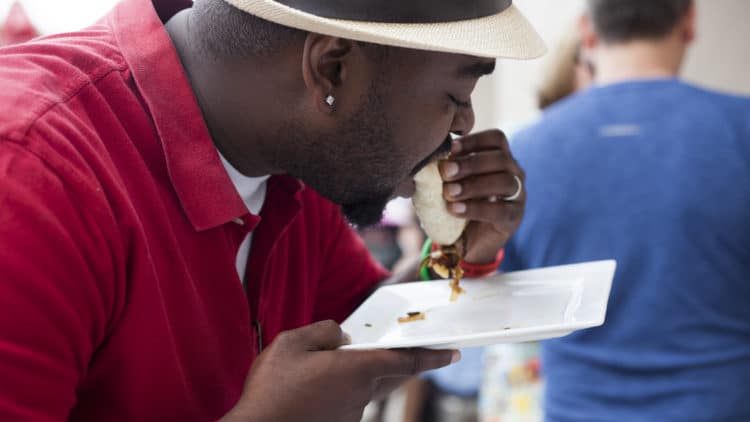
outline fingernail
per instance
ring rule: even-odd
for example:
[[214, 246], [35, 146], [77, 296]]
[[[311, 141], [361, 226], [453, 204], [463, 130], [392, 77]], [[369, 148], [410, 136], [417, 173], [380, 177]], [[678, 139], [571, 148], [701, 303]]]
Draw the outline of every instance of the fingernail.
[[454, 350], [452, 354], [450, 365], [456, 363], [461, 360], [461, 355], [460, 351], [456, 350]]
[[462, 191], [462, 187], [461, 184], [455, 183], [450, 183], [452, 184], [447, 184], [445, 187], [448, 195], [454, 197], [460, 195]]
[[343, 340], [343, 344], [347, 345], [351, 344], [352, 340], [351, 336], [347, 333], [343, 332], [345, 333], [342, 333]]
[[466, 204], [462, 202], [456, 202], [449, 205], [451, 211], [458, 214], [462, 214], [466, 212], [467, 208]]
[[457, 163], [449, 161], [445, 161], [443, 165], [443, 172], [445, 177], [451, 177], [456, 176], [459, 172], [459, 167]]
[[462, 145], [460, 141], [458, 140], [453, 140], [451, 146], [451, 153], [456, 154], [461, 152], [462, 150]]

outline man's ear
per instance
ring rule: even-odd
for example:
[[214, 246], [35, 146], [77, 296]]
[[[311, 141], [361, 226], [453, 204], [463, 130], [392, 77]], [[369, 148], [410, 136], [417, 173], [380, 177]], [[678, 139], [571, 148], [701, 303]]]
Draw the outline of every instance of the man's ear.
[[693, 2], [686, 14], [683, 18], [681, 24], [680, 24], [683, 42], [686, 44], [690, 44], [694, 41], [696, 37], [697, 28], [697, 12], [695, 2]]
[[579, 29], [581, 37], [581, 46], [582, 50], [592, 50], [596, 48], [599, 43], [599, 39], [594, 27], [593, 22], [588, 13], [584, 13], [579, 20]]
[[344, 99], [337, 95], [337, 91], [347, 79], [350, 71], [352, 56], [352, 51], [356, 48], [355, 41], [346, 39], [310, 33], [304, 42], [302, 61], [302, 73], [304, 82], [308, 92], [311, 93], [316, 108], [325, 113], [332, 113], [335, 108]]

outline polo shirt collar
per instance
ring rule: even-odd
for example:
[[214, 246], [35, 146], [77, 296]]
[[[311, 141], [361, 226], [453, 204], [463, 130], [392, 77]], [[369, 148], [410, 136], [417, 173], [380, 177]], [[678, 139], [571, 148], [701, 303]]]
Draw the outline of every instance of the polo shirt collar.
[[[196, 230], [201, 231], [216, 227], [246, 215], [247, 209], [222, 164], [178, 55], [166, 30], [155, 10], [151, 0], [125, 0], [117, 5], [108, 17], [113, 33], [154, 122], [164, 153], [169, 176], [185, 213]], [[303, 187], [298, 180], [288, 180], [289, 176], [281, 176], [284, 191], [295, 196]], [[278, 183], [269, 183], [270, 188]]]

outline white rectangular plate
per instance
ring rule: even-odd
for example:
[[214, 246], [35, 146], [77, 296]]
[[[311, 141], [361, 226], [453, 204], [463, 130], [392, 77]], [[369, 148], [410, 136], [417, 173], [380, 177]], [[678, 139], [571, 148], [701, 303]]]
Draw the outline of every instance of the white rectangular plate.
[[[447, 281], [417, 282], [387, 286], [375, 291], [341, 326], [352, 338], [352, 344], [342, 347], [346, 349], [378, 349], [424, 347], [438, 349], [468, 348], [501, 343], [525, 342], [564, 336], [576, 330], [603, 325], [608, 299], [616, 266], [615, 261], [609, 260], [500, 274], [480, 279], [463, 279], [460, 285], [467, 291], [454, 302], [450, 302], [450, 288]], [[425, 320], [399, 324], [398, 318], [405, 316], [410, 312], [424, 312]]]

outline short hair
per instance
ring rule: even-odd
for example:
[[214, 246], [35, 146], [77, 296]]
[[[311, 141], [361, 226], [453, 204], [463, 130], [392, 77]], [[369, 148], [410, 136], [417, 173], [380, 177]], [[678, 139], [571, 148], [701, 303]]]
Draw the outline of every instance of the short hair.
[[[193, 7], [191, 20], [192, 32], [200, 34], [199, 44], [202, 49], [215, 57], [229, 58], [267, 57], [279, 52], [295, 43], [302, 43], [309, 32], [274, 23], [238, 9], [224, 0], [195, 0]], [[358, 42], [378, 63], [382, 63], [391, 53], [392, 47], [362, 42]]]
[[294, 42], [302, 42], [308, 33], [301, 30], [277, 24], [243, 11], [223, 0], [196, 0], [193, 6], [191, 23], [193, 32], [200, 35], [200, 46], [205, 50], [218, 57], [228, 57], [241, 58], [263, 56], [268, 56], [290, 45]]
[[619, 43], [642, 39], [659, 39], [670, 33], [688, 12], [693, 4], [693, 0], [588, 0], [588, 8], [596, 33], [604, 42], [613, 43]]

